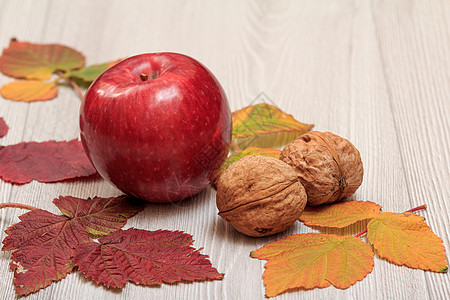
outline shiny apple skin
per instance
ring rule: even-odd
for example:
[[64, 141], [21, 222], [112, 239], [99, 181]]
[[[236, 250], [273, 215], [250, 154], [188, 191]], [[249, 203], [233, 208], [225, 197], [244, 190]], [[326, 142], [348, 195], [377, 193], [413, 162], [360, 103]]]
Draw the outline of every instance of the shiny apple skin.
[[[220, 84], [211, 72], [199, 62], [185, 55], [174, 53], [154, 53], [133, 56], [108, 69], [95, 80], [86, 93], [80, 111], [80, 123], [81, 139], [86, 153], [101, 176], [125, 193], [152, 202], [173, 202], [195, 195], [208, 186], [215, 176], [218, 169], [227, 156], [231, 139], [231, 114], [226, 96]], [[141, 80], [142, 73], [148, 74], [148, 81]]]

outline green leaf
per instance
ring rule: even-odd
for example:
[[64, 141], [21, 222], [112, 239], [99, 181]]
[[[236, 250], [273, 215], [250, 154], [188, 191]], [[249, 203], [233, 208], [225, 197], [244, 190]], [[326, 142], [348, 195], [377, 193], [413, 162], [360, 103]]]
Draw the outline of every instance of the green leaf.
[[274, 148], [282, 146], [289, 143], [299, 136], [311, 130], [314, 125], [310, 125], [298, 122], [293, 116], [282, 111], [278, 108], [272, 105], [265, 103], [249, 106], [232, 113], [233, 129], [233, 138], [235, 143], [241, 150], [251, 146], [263, 148]]
[[102, 73], [107, 69], [111, 67], [121, 61], [123, 59], [119, 59], [106, 63], [93, 65], [77, 70], [70, 71], [67, 75], [70, 77], [75, 77], [87, 82], [92, 82]]
[[0, 58], [0, 71], [6, 75], [16, 78], [36, 79], [43, 80], [49, 79], [54, 72], [58, 70], [66, 71], [83, 67], [85, 62], [84, 56], [79, 52], [69, 47], [57, 44], [34, 44], [26, 42], [20, 42], [13, 39], [7, 49], [4, 49], [2, 56]]

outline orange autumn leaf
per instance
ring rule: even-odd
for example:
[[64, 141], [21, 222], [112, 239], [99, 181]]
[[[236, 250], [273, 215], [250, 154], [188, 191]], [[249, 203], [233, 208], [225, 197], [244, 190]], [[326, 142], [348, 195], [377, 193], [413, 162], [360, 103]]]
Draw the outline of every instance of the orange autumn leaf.
[[56, 44], [35, 44], [27, 42], [20, 42], [14, 39], [10, 43], [9, 47], [5, 49], [0, 57], [0, 71], [6, 75], [16, 78], [36, 79], [45, 80], [50, 78], [53, 72], [60, 70], [66, 71], [83, 67], [85, 62], [84, 56], [79, 52], [69, 47]]
[[404, 265], [411, 268], [437, 272], [446, 272], [448, 268], [446, 260], [445, 249], [440, 238], [435, 235], [424, 221], [425, 218], [411, 213], [397, 213], [385, 212], [370, 221], [367, 228], [367, 239], [372, 244], [378, 255], [397, 265]]
[[291, 289], [301, 288], [306, 289], [323, 288], [331, 285], [344, 290], [362, 279], [371, 272], [374, 264], [373, 259], [373, 252], [370, 246], [359, 239], [351, 236], [338, 236], [329, 234], [309, 233], [307, 234], [295, 234], [268, 244], [259, 249], [251, 252], [251, 257], [267, 261], [263, 276], [267, 297], [273, 297]]
[[313, 207], [307, 206], [299, 219], [306, 225], [311, 226], [332, 227], [337, 228], [343, 228], [360, 221], [377, 217], [381, 211], [381, 206], [371, 201], [358, 201], [354, 200], [347, 202], [340, 202], [328, 205], [316, 206]]
[[232, 120], [233, 126], [232, 135], [235, 142], [241, 150], [251, 146], [263, 148], [275, 148], [287, 144], [292, 141], [297, 137], [311, 130], [315, 126], [298, 122], [293, 116], [284, 112], [275, 106], [265, 103], [261, 103], [254, 105], [248, 106], [232, 113]]
[[14, 81], [9, 83], [5, 85], [0, 89], [0, 93], [4, 98], [16, 101], [25, 101], [27, 102], [43, 100], [49, 100], [55, 98], [58, 92], [55, 82], [46, 82], [35, 80], [27, 80], [25, 81]]

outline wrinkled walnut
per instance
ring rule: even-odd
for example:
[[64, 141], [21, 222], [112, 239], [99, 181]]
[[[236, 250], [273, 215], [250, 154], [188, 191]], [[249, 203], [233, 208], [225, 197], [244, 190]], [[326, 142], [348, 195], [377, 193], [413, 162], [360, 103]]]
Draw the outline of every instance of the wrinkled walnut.
[[247, 235], [256, 237], [272, 235], [283, 231], [293, 224], [300, 216], [306, 205], [306, 193], [295, 172], [289, 165], [275, 158], [257, 155], [250, 155], [242, 158], [234, 163], [223, 172], [217, 181], [217, 194], [216, 201], [220, 216], [230, 223], [235, 229]]
[[296, 172], [306, 191], [308, 198], [308, 204], [313, 206], [338, 201], [353, 194], [361, 184], [363, 177], [363, 167], [359, 151], [347, 140], [329, 132], [320, 132], [314, 131], [301, 136], [285, 147], [281, 153], [280, 159], [293, 167]]

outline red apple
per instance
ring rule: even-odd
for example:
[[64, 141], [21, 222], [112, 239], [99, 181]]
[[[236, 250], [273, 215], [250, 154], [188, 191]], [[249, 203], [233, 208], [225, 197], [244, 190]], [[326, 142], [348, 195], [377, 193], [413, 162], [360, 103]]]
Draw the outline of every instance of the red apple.
[[151, 202], [166, 202], [177, 201], [191, 196], [201, 191], [213, 180], [218, 169], [227, 156], [231, 139], [231, 115], [226, 96], [221, 86], [212, 73], [199, 62], [185, 55], [174, 53], [156, 53], [138, 55], [127, 59], [108, 69], [95, 80], [86, 93], [81, 107], [80, 116], [81, 139], [86, 153], [101, 176], [110, 182], [123, 192]]

